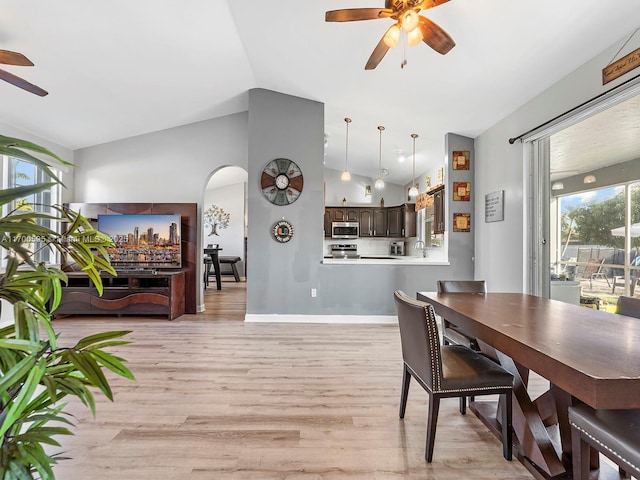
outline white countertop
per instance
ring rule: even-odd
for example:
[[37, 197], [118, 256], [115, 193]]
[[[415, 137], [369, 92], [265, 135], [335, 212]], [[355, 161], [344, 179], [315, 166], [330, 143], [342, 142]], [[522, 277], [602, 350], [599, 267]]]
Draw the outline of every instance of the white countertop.
[[400, 266], [415, 265], [423, 266], [434, 265], [450, 265], [449, 261], [445, 261], [435, 258], [426, 258], [415, 256], [400, 256], [392, 257], [388, 255], [363, 255], [364, 258], [354, 259], [328, 258], [324, 258], [322, 262], [324, 264], [337, 265], [396, 265]]

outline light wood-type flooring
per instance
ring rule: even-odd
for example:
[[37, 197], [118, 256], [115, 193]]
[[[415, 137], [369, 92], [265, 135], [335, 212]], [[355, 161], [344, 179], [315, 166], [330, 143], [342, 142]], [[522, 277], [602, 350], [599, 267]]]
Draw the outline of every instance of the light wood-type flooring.
[[59, 437], [69, 458], [55, 468], [58, 480], [101, 480], [352, 479], [516, 480], [533, 478], [518, 461], [504, 461], [500, 443], [473, 414], [459, 415], [456, 399], [445, 399], [441, 405], [433, 464], [424, 461], [427, 395], [418, 385], [412, 383], [405, 421], [398, 418], [402, 366], [398, 328], [394, 325], [244, 324], [245, 284], [225, 281], [221, 292], [209, 287], [206, 292], [206, 314], [186, 315], [170, 322], [160, 317], [71, 317], [55, 320], [55, 327], [61, 334], [61, 343], [69, 344], [81, 336], [105, 330], [130, 329], [133, 344], [115, 349], [128, 363], [137, 378], [136, 383], [114, 377], [115, 403], [97, 396], [97, 418], [72, 398], [69, 409], [76, 417], [75, 437]]

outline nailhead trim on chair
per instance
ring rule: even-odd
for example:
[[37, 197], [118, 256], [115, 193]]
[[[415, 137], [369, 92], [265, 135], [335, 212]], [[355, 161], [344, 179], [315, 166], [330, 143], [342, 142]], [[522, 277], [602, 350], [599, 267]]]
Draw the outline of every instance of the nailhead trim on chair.
[[[431, 349], [430, 354], [430, 358], [432, 366], [432, 372], [434, 373], [433, 386], [434, 391], [440, 391], [442, 378], [442, 362], [439, 353], [439, 349]], [[424, 306], [428, 334], [430, 335], [432, 345], [439, 343], [439, 339], [433, 308], [430, 304]]]
[[[510, 389], [513, 385], [508, 385], [504, 386], [493, 386], [487, 387], [465, 388], [461, 388], [442, 390], [431, 390], [435, 393], [441, 393], [460, 392], [469, 391], [488, 390], [492, 390], [504, 388]], [[412, 376], [419, 379], [424, 383], [426, 383], [410, 366], [405, 364], [406, 368], [411, 372]]]
[[575, 428], [581, 432], [592, 440], [604, 449], [606, 450], [619, 459], [635, 469], [635, 470], [640, 471], [640, 468], [623, 457], [617, 452], [613, 450], [608, 446], [604, 444], [599, 440], [579, 426], [572, 422], [570, 427]]

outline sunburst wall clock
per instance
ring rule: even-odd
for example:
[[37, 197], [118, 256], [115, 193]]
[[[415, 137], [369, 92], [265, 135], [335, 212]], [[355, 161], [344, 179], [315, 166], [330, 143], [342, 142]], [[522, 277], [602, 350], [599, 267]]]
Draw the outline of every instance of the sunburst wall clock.
[[279, 158], [269, 162], [263, 170], [260, 183], [263, 194], [268, 201], [275, 205], [282, 206], [288, 205], [296, 201], [299, 197], [303, 189], [303, 176], [300, 168], [296, 163], [291, 160], [283, 158]]

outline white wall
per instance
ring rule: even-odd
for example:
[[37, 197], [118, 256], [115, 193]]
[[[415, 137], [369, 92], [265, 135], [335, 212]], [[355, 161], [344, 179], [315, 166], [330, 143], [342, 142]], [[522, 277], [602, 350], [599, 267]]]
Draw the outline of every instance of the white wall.
[[[476, 260], [475, 278], [486, 280], [490, 291], [525, 292], [528, 273], [528, 262], [526, 244], [531, 226], [526, 223], [528, 206], [524, 193], [527, 181], [527, 170], [524, 164], [523, 146], [519, 141], [512, 145], [507, 140], [531, 129], [633, 77], [634, 72], [623, 76], [617, 80], [602, 86], [602, 68], [608, 63], [628, 36], [558, 82], [476, 138], [475, 144], [477, 163], [475, 173], [476, 197], [475, 216], [478, 220], [475, 240]], [[504, 206], [504, 222], [484, 223], [484, 198], [486, 194], [500, 190], [505, 190]]]
[[97, 203], [102, 202], [196, 202], [200, 204], [210, 175], [221, 166], [234, 165], [247, 169], [247, 112], [237, 114], [182, 126], [83, 149], [76, 150], [75, 202]]
[[[384, 189], [378, 190], [374, 188], [375, 179], [358, 175], [351, 174], [351, 181], [341, 181], [342, 172], [334, 169], [324, 168], [325, 194], [325, 206], [342, 206], [342, 199], [346, 198], [347, 206], [379, 206], [381, 198], [384, 198], [385, 206], [387, 207], [400, 205], [408, 201], [404, 195], [405, 190], [403, 186], [386, 182]], [[372, 193], [369, 197], [365, 195], [365, 186], [370, 184]]]

